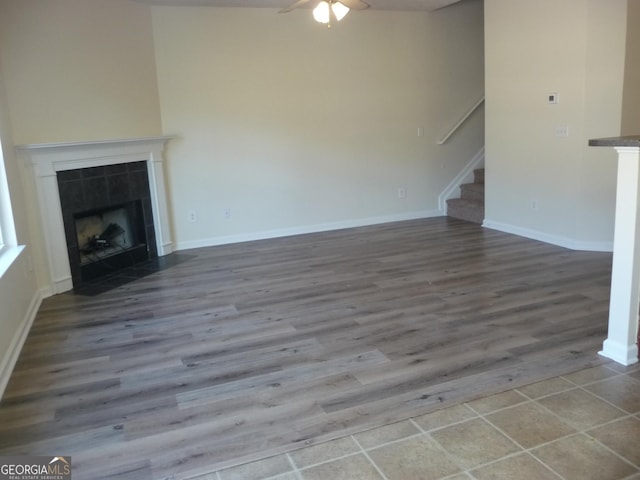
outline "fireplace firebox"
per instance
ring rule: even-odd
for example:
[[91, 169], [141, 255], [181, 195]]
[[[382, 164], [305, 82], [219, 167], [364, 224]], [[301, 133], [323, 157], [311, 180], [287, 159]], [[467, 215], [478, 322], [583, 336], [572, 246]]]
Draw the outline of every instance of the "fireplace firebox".
[[137, 200], [129, 203], [79, 213], [74, 215], [80, 259], [80, 270], [82, 282], [92, 280], [144, 261], [150, 258], [146, 240], [141, 200]]
[[155, 246], [155, 236], [146, 161], [127, 163], [69, 170], [58, 172], [57, 178], [70, 267], [74, 287], [158, 256]]

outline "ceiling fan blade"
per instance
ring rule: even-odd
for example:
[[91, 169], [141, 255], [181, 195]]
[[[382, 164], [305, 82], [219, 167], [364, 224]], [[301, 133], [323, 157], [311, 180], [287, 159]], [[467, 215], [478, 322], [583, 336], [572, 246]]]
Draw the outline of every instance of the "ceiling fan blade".
[[307, 3], [312, 0], [298, 0], [289, 6], [280, 10], [279, 13], [287, 13]]
[[363, 10], [369, 8], [369, 4], [368, 4], [362, 0], [339, 0], [340, 2], [351, 9], [356, 10]]

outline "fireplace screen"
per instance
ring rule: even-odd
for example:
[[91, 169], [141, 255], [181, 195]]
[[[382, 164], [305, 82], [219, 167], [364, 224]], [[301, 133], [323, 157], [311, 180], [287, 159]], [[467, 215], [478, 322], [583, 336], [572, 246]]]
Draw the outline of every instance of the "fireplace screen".
[[124, 204], [82, 212], [74, 215], [75, 227], [82, 278], [85, 281], [134, 264], [149, 257], [146, 243], [145, 230], [141, 201], [132, 201]]
[[92, 214], [86, 214], [75, 219], [77, 238], [80, 254], [80, 261], [83, 265], [123, 252], [139, 243], [132, 228], [127, 209], [121, 207], [107, 210]]

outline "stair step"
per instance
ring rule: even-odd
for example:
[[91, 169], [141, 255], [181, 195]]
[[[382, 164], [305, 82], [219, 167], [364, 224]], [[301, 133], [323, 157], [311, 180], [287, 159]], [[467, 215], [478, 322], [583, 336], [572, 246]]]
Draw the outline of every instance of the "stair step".
[[479, 169], [475, 169], [474, 172], [474, 182], [480, 184], [484, 184], [485, 182], [485, 170], [486, 169], [483, 168]]
[[472, 201], [484, 202], [485, 190], [484, 184], [478, 183], [472, 183], [468, 184], [464, 184], [460, 185], [461, 194], [461, 198]]
[[480, 224], [482, 224], [484, 217], [484, 203], [482, 202], [469, 200], [461, 198], [456, 199], [451, 199], [447, 200], [447, 215], [456, 218]]

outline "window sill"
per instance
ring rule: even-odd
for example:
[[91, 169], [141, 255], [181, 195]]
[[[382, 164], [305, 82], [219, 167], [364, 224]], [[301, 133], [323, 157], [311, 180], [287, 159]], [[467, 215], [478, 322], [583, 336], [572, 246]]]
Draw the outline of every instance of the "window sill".
[[25, 247], [23, 246], [16, 246], [12, 247], [5, 247], [0, 250], [0, 277], [1, 279], [4, 275], [14, 263], [18, 257]]

